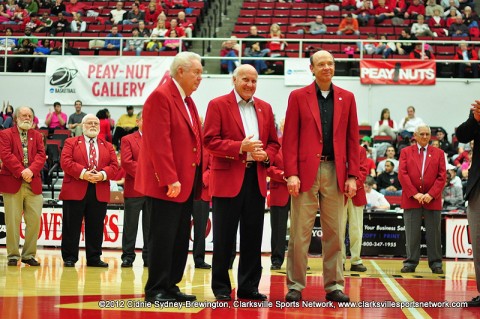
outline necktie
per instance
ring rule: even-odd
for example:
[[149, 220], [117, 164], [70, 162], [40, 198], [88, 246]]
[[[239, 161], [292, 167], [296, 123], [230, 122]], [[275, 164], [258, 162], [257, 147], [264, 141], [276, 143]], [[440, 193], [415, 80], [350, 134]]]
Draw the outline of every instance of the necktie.
[[27, 133], [24, 131], [22, 131], [21, 136], [22, 147], [23, 153], [23, 164], [26, 169], [28, 166], [28, 142]]
[[92, 139], [90, 139], [89, 144], [90, 142], [89, 157], [89, 170], [91, 170], [96, 169], [97, 165], [96, 156], [96, 150], [94, 144], [94, 140]]
[[197, 151], [195, 152], [196, 156], [196, 164], [199, 165], [201, 161], [201, 142], [200, 137], [199, 126], [197, 120], [197, 118], [193, 101], [191, 97], [186, 97], [185, 99], [185, 103], [186, 103], [190, 113], [192, 121], [192, 129], [194, 133], [196, 141], [196, 147]]
[[424, 169], [425, 161], [424, 163], [425, 156], [424, 158], [425, 147], [421, 147], [420, 150], [420, 160], [422, 164], [421, 169], [422, 169], [421, 174], [423, 178]]

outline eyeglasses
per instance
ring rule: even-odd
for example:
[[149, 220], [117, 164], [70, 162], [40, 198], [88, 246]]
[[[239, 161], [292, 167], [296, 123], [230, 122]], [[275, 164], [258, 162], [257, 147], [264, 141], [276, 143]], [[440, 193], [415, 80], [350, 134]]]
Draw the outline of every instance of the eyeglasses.
[[100, 124], [99, 122], [95, 122], [91, 121], [92, 122], [85, 122], [84, 125], [91, 126], [99, 126]]

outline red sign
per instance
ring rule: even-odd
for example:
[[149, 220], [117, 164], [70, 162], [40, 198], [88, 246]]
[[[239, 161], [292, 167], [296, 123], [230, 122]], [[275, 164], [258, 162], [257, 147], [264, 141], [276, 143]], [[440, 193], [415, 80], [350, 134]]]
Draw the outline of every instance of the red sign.
[[436, 79], [436, 65], [434, 61], [408, 60], [362, 60], [360, 63], [360, 72], [361, 84], [399, 85], [435, 85]]

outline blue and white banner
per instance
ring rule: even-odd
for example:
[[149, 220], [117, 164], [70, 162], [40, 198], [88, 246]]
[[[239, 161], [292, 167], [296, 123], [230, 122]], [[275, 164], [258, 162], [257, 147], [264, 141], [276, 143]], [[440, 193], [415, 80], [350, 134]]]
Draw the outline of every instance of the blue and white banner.
[[292, 58], [285, 60], [285, 75], [284, 77], [286, 86], [297, 86], [302, 87], [310, 84], [313, 82], [313, 78], [312, 73], [310, 69], [310, 59], [306, 58]]
[[155, 88], [169, 77], [169, 69], [174, 57], [143, 58], [139, 57], [122, 57], [100, 56], [95, 58], [85, 57], [60, 56], [48, 58], [45, 80], [45, 104], [52, 104], [57, 101], [63, 104], [71, 104], [79, 98], [85, 105], [113, 106], [118, 105], [143, 105], [146, 99]]

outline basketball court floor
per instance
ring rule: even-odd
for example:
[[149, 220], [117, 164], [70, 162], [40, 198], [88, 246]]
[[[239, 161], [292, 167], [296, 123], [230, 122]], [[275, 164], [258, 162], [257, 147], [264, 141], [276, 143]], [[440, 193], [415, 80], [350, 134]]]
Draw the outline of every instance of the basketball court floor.
[[[350, 264], [346, 264], [346, 291], [353, 303], [349, 304], [330, 303], [326, 301], [323, 289], [322, 258], [310, 258], [307, 287], [303, 292], [303, 303], [285, 303], [284, 298], [287, 291], [285, 283], [285, 263], [281, 270], [271, 272], [269, 256], [262, 256], [263, 274], [259, 291], [268, 295], [268, 302], [249, 303], [245, 300], [234, 300], [230, 302], [216, 302], [210, 288], [211, 270], [195, 269], [191, 255], [186, 266], [184, 278], [179, 285], [183, 292], [195, 294], [198, 302], [189, 304], [184, 303], [165, 305], [144, 303], [143, 289], [148, 275], [139, 252], [133, 268], [121, 268], [120, 250], [104, 250], [103, 259], [111, 265], [108, 269], [86, 267], [83, 249], [75, 268], [64, 268], [59, 249], [40, 249], [37, 255], [41, 267], [33, 267], [22, 264], [16, 267], [7, 266], [6, 250], [3, 246], [0, 250], [0, 319], [23, 319], [111, 319], [115, 318], [142, 319], [156, 318], [167, 319], [187, 318], [192, 319], [214, 318], [227, 319], [237, 319], [359, 318], [480, 318], [480, 308], [464, 308], [461, 303], [477, 295], [472, 261], [444, 261], [444, 275], [433, 275], [423, 259], [415, 274], [401, 274], [402, 259], [363, 259], [368, 271], [364, 273], [349, 272]], [[231, 273], [232, 282], [235, 287], [237, 259]], [[211, 255], [207, 255], [207, 262], [211, 264]]]

